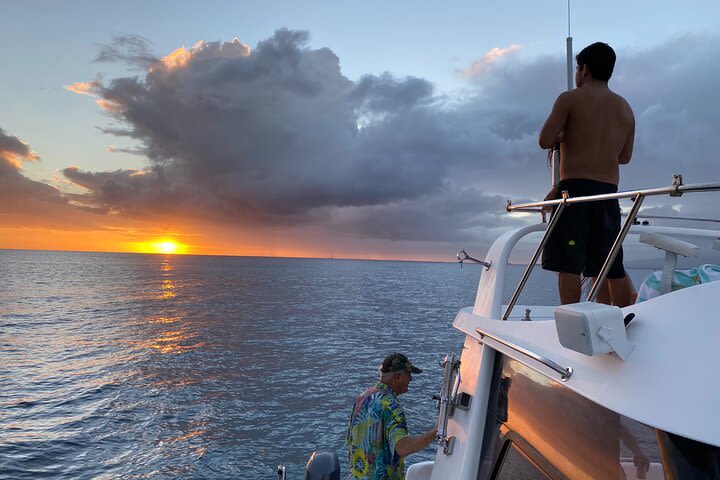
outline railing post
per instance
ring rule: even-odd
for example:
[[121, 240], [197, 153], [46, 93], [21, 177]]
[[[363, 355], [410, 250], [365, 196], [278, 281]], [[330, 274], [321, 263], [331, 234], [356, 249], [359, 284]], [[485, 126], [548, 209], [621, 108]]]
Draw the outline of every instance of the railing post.
[[557, 207], [553, 215], [541, 241], [538, 246], [519, 283], [501, 319], [503, 321], [507, 319], [514, 306], [532, 271], [536, 262], [556, 224], [566, 205], [566, 201], [568, 197], [567, 191], [562, 191], [562, 202]]
[[634, 203], [628, 215], [624, 224], [615, 241], [605, 262], [588, 295], [588, 301], [594, 301], [599, 293], [599, 288], [605, 280], [611, 266], [614, 261], [631, 226], [632, 226], [645, 197], [642, 193], [638, 193], [635, 197]]

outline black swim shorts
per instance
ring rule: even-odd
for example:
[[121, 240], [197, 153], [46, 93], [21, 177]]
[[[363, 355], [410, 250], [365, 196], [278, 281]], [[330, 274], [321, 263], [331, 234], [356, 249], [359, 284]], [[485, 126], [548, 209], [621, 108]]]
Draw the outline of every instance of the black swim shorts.
[[[620, 206], [617, 199], [585, 203], [568, 204], [564, 209], [544, 248], [542, 259], [542, 268], [551, 271], [578, 274], [582, 273], [585, 277], [597, 277], [621, 228]], [[568, 191], [570, 198], [581, 196], [604, 194], [617, 192], [617, 185], [586, 179], [567, 179], [560, 182], [557, 190], [559, 195], [563, 190]], [[623, 252], [621, 247], [608, 273], [607, 278], [616, 279], [625, 277], [625, 271], [623, 267]]]

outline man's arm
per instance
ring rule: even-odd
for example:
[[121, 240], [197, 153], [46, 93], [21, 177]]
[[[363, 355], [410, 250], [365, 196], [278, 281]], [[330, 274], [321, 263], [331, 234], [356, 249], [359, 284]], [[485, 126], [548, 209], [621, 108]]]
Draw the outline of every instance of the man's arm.
[[560, 140], [560, 136], [565, 126], [569, 111], [569, 103], [568, 92], [564, 92], [556, 99], [551, 112], [540, 132], [538, 144], [543, 149], [551, 149]]
[[401, 457], [405, 457], [409, 455], [417, 452], [423, 449], [431, 443], [435, 438], [437, 434], [437, 428], [436, 428], [418, 436], [407, 436], [397, 441], [395, 449], [396, 453]]
[[633, 117], [633, 122], [630, 133], [629, 133], [625, 143], [621, 152], [618, 159], [618, 163], [622, 165], [627, 164], [630, 162], [633, 150], [634, 140], [635, 126], [635, 122]]

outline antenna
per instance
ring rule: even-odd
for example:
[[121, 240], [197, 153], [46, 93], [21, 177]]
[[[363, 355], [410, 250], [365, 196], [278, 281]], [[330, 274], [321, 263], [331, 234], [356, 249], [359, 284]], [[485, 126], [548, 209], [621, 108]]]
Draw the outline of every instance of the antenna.
[[567, 1], [568, 9], [568, 35], [566, 41], [567, 65], [567, 90], [571, 90], [573, 87], [573, 55], [572, 38], [570, 28], [571, 22], [570, 17], [570, 0]]
[[[570, 0], [567, 0], [568, 35], [566, 39], [566, 63], [567, 85], [567, 90], [572, 90], [574, 85], [573, 64], [573, 53], [572, 40], [570, 28], [571, 23], [570, 18]], [[551, 153], [551, 165], [552, 169], [551, 180], [552, 186], [555, 187], [558, 185], [560, 176], [560, 156], [559, 147], [556, 146]]]
[[567, 4], [568, 6], [568, 16], [567, 14], [568, 20], [568, 37], [571, 37], [570, 28], [570, 0], [568, 0]]

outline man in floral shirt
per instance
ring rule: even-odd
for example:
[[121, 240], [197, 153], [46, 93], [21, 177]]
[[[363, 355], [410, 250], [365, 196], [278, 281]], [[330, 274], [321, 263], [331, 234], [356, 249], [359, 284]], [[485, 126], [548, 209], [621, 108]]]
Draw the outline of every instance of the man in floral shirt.
[[430, 444], [437, 436], [437, 429], [431, 430], [420, 436], [409, 436], [403, 409], [398, 401], [397, 396], [408, 391], [408, 387], [414, 373], [421, 373], [422, 370], [414, 366], [404, 354], [394, 353], [383, 359], [380, 370], [380, 381], [363, 392], [356, 400], [350, 417], [346, 441], [349, 453], [349, 479], [378, 480], [401, 480], [405, 478], [403, 457], [421, 450]]

